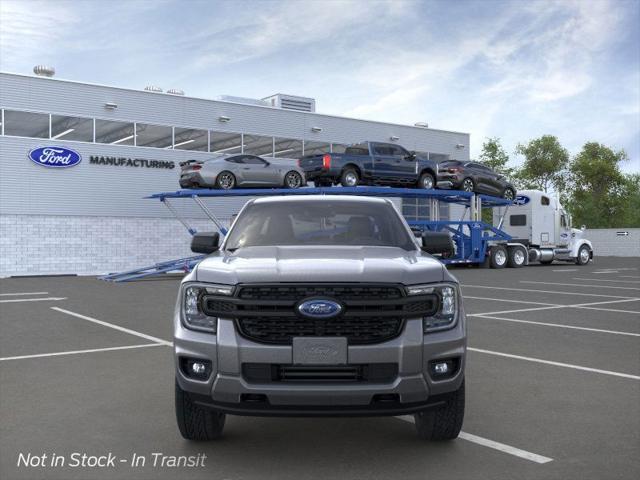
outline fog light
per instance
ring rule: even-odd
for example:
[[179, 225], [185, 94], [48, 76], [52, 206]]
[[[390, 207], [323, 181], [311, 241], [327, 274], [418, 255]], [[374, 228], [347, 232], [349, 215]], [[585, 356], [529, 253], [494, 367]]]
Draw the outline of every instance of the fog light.
[[[198, 362], [195, 362], [191, 364], [191, 368], [192, 372], [196, 375], [200, 375], [203, 374], [206, 370], [206, 366], [202, 363]], [[445, 373], [446, 371], [446, 364], [444, 364], [445, 368]], [[436, 366], [436, 370], [437, 368], [439, 366]]]
[[432, 377], [436, 380], [440, 380], [454, 377], [459, 370], [460, 360], [459, 358], [452, 358], [448, 359], [442, 359], [434, 360], [429, 362], [429, 369]]
[[[434, 372], [437, 374], [446, 374], [449, 370], [448, 364], [445, 362], [440, 362], [442, 363], [438, 363], [434, 364]], [[194, 364], [194, 366], [197, 365], [202, 365], [200, 364]], [[203, 364], [202, 367], [204, 368]]]
[[212, 370], [212, 365], [211, 361], [207, 360], [188, 358], [182, 357], [180, 361], [181, 370], [186, 377], [198, 380], [207, 380], [211, 374]]

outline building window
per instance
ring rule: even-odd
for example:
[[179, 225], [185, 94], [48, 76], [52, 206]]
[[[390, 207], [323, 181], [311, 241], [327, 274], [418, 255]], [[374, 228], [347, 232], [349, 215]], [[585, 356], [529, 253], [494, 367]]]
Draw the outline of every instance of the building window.
[[51, 139], [69, 140], [74, 141], [89, 142], [93, 142], [93, 119], [58, 115], [52, 115], [51, 120]]
[[300, 140], [281, 138], [274, 138], [274, 142], [275, 148], [273, 157], [287, 158], [300, 159], [303, 155], [303, 142]]
[[95, 119], [95, 141], [98, 143], [125, 145], [134, 145], [134, 124], [132, 123], [116, 121]]
[[211, 131], [210, 134], [210, 152], [224, 154], [235, 154], [242, 153], [243, 142], [241, 134], [233, 133], [215, 132]]
[[18, 136], [48, 139], [50, 133], [49, 128], [50, 116], [46, 114], [18, 111], [4, 110], [4, 134], [11, 136]]
[[[402, 205], [402, 213], [405, 217], [407, 221], [427, 221], [431, 220], [430, 198], [403, 198]], [[444, 202], [439, 202], [439, 218], [446, 221], [449, 217], [449, 204]]]
[[304, 156], [311, 155], [315, 155], [327, 153], [331, 152], [331, 144], [326, 142], [304, 141]]
[[148, 124], [136, 123], [136, 146], [160, 148], [171, 148], [173, 144], [173, 134], [172, 127]]
[[204, 130], [181, 128], [176, 127], [174, 130], [174, 149], [187, 150], [191, 150], [207, 152], [208, 150], [208, 132]]
[[252, 154], [250, 155], [266, 156], [270, 157], [273, 156], [273, 137], [243, 134], [244, 142], [244, 148], [243, 153]]

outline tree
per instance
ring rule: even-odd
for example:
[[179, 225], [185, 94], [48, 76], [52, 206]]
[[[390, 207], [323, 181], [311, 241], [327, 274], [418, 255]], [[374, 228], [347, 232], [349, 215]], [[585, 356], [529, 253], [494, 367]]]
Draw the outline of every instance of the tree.
[[510, 159], [508, 155], [502, 146], [499, 138], [495, 137], [487, 138], [482, 147], [482, 152], [479, 157], [480, 162], [486, 166], [506, 176], [511, 176], [513, 173], [513, 168], [506, 166]]
[[640, 175], [625, 175], [621, 172], [619, 164], [627, 159], [627, 155], [623, 150], [617, 151], [596, 142], [588, 142], [583, 147], [579, 154], [574, 157], [569, 166], [569, 185], [567, 206], [574, 218], [576, 225], [585, 224], [592, 228], [636, 226], [640, 224], [638, 207], [640, 194]]
[[526, 144], [519, 144], [516, 148], [516, 153], [525, 156], [525, 161], [521, 168], [517, 173], [517, 177], [518, 183], [526, 188], [535, 188], [548, 192], [552, 186], [556, 192], [561, 192], [565, 187], [565, 178], [564, 173], [569, 162], [569, 154], [567, 150], [563, 148], [556, 137], [552, 135], [544, 135], [541, 137], [530, 141]]

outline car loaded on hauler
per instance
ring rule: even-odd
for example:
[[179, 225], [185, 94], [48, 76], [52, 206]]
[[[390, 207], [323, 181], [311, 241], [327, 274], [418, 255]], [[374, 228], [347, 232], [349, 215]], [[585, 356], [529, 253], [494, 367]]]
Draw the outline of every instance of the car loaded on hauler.
[[193, 252], [209, 254], [182, 280], [174, 317], [175, 403], [178, 426], [183, 438], [208, 441], [221, 435], [227, 414], [273, 416], [365, 416], [414, 414], [418, 433], [423, 439], [443, 440], [456, 438], [462, 426], [465, 402], [466, 321], [458, 282], [431, 253], [448, 255], [454, 248], [447, 233], [426, 232], [419, 242], [390, 200], [356, 196], [309, 196], [299, 197], [266, 197], [247, 202], [220, 246], [218, 233], [196, 234], [192, 242]]

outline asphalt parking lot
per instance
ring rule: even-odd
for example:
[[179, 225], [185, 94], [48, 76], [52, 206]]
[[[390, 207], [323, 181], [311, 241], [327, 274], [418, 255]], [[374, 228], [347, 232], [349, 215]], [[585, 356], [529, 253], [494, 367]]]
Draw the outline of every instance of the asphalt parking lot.
[[[228, 417], [223, 440], [209, 443], [191, 443], [181, 439], [174, 420], [171, 319], [179, 278], [172, 277], [122, 284], [107, 283], [90, 277], [13, 278], [0, 280], [0, 479], [150, 478], [264, 479], [337, 478], [379, 479], [474, 478], [508, 479], [547, 478], [569, 479], [636, 478], [640, 477], [640, 258], [601, 258], [585, 267], [564, 264], [500, 270], [461, 268], [453, 270], [463, 286], [469, 333], [466, 415], [461, 438], [450, 443], [425, 443], [419, 440], [408, 418], [319, 419]], [[116, 456], [113, 467], [70, 467], [68, 460], [72, 453]], [[172, 467], [171, 455], [199, 458], [197, 466]], [[65, 466], [50, 466], [57, 455], [68, 459]], [[30, 457], [31, 466], [17, 466], [21, 455]], [[135, 466], [134, 454], [147, 460], [144, 466]], [[45, 453], [44, 467], [37, 464]]]

